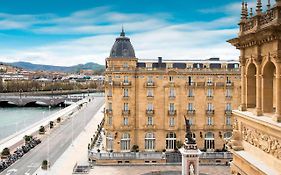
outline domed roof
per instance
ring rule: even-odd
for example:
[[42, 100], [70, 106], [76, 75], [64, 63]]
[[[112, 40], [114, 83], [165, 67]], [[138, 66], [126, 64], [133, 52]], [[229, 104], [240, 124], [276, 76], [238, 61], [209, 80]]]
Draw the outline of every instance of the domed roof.
[[134, 49], [131, 43], [129, 38], [125, 36], [125, 33], [122, 27], [122, 32], [120, 33], [120, 37], [116, 38], [116, 40], [113, 46], [112, 47], [109, 58], [135, 58], [135, 54]]

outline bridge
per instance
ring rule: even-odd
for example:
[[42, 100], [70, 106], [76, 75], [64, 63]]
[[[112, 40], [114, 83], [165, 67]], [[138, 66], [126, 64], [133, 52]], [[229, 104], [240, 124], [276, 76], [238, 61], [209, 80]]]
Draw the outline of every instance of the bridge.
[[17, 96], [1, 95], [0, 98], [0, 106], [55, 106], [66, 105], [72, 102], [75, 102], [82, 99], [84, 97], [80, 96], [33, 96], [22, 96], [24, 95]]

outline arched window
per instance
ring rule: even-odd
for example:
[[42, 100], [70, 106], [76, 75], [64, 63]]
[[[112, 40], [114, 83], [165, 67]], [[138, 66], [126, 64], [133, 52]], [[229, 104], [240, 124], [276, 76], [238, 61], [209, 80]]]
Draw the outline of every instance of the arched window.
[[130, 134], [126, 133], [124, 133], [121, 138], [121, 150], [126, 150], [124, 151], [129, 150], [130, 150]]
[[231, 138], [232, 134], [232, 132], [227, 132], [225, 133], [224, 134], [224, 139], [228, 139]]
[[263, 89], [262, 87], [263, 95], [263, 107], [262, 105], [263, 112], [268, 113], [272, 113], [276, 110], [273, 109], [276, 107], [275, 99], [276, 85], [275, 77], [276, 71], [275, 65], [271, 62], [268, 62], [265, 66], [263, 70]]
[[174, 150], [176, 147], [176, 134], [172, 132], [171, 132], [167, 134], [166, 137], [166, 149], [170, 150]]
[[154, 133], [146, 133], [145, 138], [145, 149], [148, 150], [154, 150], [155, 148], [155, 138]]
[[247, 96], [246, 102], [247, 100], [247, 108], [255, 108], [256, 106], [256, 66], [252, 63], [248, 66], [247, 75], [247, 83], [246, 88], [247, 86], [247, 91], [246, 91], [247, 93], [246, 98]]
[[213, 149], [215, 149], [214, 134], [211, 132], [207, 132], [205, 135], [205, 140], [204, 145], [206, 150], [209, 151], [213, 151]]
[[107, 150], [113, 150], [113, 135], [111, 133], [107, 133], [106, 140], [106, 144]]

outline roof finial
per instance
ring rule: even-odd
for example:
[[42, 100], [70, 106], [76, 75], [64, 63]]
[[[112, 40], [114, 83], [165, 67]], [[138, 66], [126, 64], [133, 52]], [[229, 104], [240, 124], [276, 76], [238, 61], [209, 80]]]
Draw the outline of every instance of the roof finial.
[[258, 16], [259, 15], [262, 13], [262, 4], [261, 0], [257, 0], [256, 11]]
[[250, 8], [250, 14], [249, 12], [251, 18], [252, 16], [253, 18], [253, 8]]
[[125, 36], [124, 28], [122, 24], [122, 30], [120, 34], [120, 36]]
[[242, 1], [241, 10], [241, 20], [244, 20], [245, 18], [245, 5], [244, 0]]
[[248, 5], [246, 1], [245, 3], [245, 17], [247, 20], [248, 16]]
[[269, 10], [270, 12], [271, 4], [270, 0], [268, 0], [267, 9], [268, 12]]

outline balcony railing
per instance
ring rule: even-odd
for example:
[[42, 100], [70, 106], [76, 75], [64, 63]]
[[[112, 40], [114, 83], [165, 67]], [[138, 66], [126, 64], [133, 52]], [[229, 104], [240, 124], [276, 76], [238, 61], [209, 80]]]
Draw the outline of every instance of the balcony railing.
[[146, 95], [148, 96], [146, 97], [151, 99], [155, 97], [152, 95]]
[[154, 114], [154, 110], [150, 109], [147, 109], [146, 112], [147, 115], [153, 115]]
[[186, 82], [186, 87], [193, 87], [197, 84], [195, 82]]
[[225, 112], [226, 115], [231, 115], [232, 114], [232, 110], [230, 109], [226, 109]]
[[171, 100], [173, 100], [177, 97], [174, 95], [170, 95], [169, 98]]
[[113, 110], [111, 109], [106, 109], [105, 113], [106, 111], [106, 114], [112, 114], [113, 112]]
[[214, 86], [214, 83], [212, 82], [206, 82], [206, 86]]
[[233, 128], [233, 126], [231, 125], [223, 125], [223, 129], [228, 130], [232, 130]]
[[123, 96], [124, 101], [125, 100], [128, 100], [129, 98], [129, 96]]
[[122, 115], [130, 115], [130, 110], [122, 110]]
[[232, 82], [226, 82], [226, 87], [233, 87], [234, 85], [234, 83]]
[[231, 95], [227, 95], [224, 97], [228, 100], [231, 100], [232, 98], [232, 96]]
[[168, 110], [168, 114], [171, 116], [177, 115], [176, 114], [176, 110]]
[[214, 115], [215, 111], [213, 110], [207, 109], [206, 112], [207, 115]]
[[212, 100], [214, 96], [212, 95], [208, 95], [205, 97], [209, 100]]
[[123, 153], [121, 152], [115, 152], [109, 153], [111, 152], [103, 153], [99, 153], [92, 151], [88, 155], [90, 159], [110, 160], [132, 160], [136, 159], [145, 160], [151, 160], [164, 159], [167, 157], [161, 152], [136, 152], [138, 153], [132, 152]]
[[155, 83], [153, 82], [146, 82], [145, 86], [148, 87], [155, 87]]
[[131, 86], [131, 82], [121, 82], [121, 86], [126, 87], [130, 87]]
[[195, 115], [195, 110], [193, 109], [191, 110], [187, 110], [187, 115]]
[[154, 124], [145, 124], [143, 127], [146, 129], [156, 129], [156, 125]]

